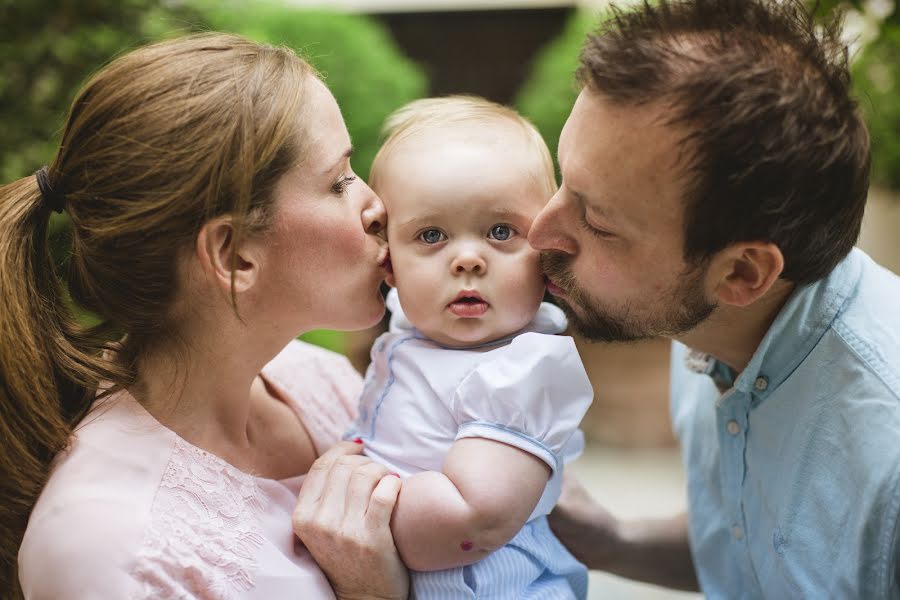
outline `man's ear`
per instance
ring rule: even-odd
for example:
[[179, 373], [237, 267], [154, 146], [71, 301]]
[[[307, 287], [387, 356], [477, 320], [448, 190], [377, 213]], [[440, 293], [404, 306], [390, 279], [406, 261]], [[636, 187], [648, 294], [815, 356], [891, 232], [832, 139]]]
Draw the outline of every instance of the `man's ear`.
[[710, 272], [714, 274], [716, 281], [715, 293], [720, 303], [740, 307], [746, 307], [765, 295], [778, 279], [784, 268], [784, 257], [777, 245], [769, 242], [742, 242], [733, 244], [716, 254], [710, 267]]
[[206, 222], [201, 228], [196, 241], [196, 253], [203, 272], [218, 284], [222, 290], [230, 295], [233, 277], [235, 293], [241, 293], [251, 288], [257, 280], [259, 273], [259, 264], [250, 244], [246, 243], [246, 238], [240, 247], [235, 248], [235, 229], [231, 216], [221, 216]]

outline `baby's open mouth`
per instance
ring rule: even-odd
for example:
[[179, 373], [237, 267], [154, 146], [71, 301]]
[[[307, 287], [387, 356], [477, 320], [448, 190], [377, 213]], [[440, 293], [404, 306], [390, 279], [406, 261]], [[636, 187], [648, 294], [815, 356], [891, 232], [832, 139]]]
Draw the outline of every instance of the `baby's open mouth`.
[[459, 317], [466, 318], [476, 318], [482, 316], [489, 309], [489, 303], [484, 300], [477, 292], [471, 291], [464, 291], [459, 293], [455, 299], [447, 306], [450, 312]]

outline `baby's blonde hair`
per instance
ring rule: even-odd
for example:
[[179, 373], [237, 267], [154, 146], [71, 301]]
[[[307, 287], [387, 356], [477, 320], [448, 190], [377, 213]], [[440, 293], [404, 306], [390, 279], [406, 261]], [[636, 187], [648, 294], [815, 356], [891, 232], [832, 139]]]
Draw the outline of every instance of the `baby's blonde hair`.
[[432, 132], [454, 132], [471, 125], [495, 124], [519, 128], [527, 145], [533, 152], [538, 168], [532, 175], [540, 182], [545, 184], [548, 198], [556, 192], [557, 184], [554, 166], [548, 147], [540, 134], [533, 124], [514, 110], [508, 107], [477, 96], [467, 95], [452, 95], [443, 97], [421, 99], [409, 103], [392, 113], [386, 120], [381, 132], [385, 140], [375, 157], [370, 172], [369, 183], [377, 192], [378, 180], [384, 164], [393, 149], [412, 136]]

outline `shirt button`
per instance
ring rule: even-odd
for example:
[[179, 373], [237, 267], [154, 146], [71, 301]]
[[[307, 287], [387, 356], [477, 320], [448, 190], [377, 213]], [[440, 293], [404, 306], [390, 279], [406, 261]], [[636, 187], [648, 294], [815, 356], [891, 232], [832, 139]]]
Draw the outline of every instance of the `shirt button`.
[[727, 424], [727, 431], [732, 435], [737, 435], [742, 430], [738, 422], [734, 420], [730, 420]]
[[741, 527], [737, 526], [733, 526], [732, 529], [732, 534], [735, 539], [740, 540], [743, 538], [743, 532]]
[[761, 376], [756, 378], [754, 385], [755, 389], [759, 391], [763, 391], [767, 389], [768, 385], [768, 381], [765, 376]]

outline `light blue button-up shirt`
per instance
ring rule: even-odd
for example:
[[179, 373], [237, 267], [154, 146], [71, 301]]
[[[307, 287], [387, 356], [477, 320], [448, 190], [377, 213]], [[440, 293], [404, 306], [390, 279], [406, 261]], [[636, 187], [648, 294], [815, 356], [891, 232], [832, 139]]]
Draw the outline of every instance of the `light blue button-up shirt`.
[[689, 530], [691, 549], [701, 587], [708, 598], [900, 599], [900, 531], [900, 278], [879, 266], [860, 250], [854, 250], [825, 280], [794, 290], [745, 369], [736, 379], [728, 367], [711, 358], [705, 362], [679, 344], [672, 346], [672, 415], [688, 478]]

